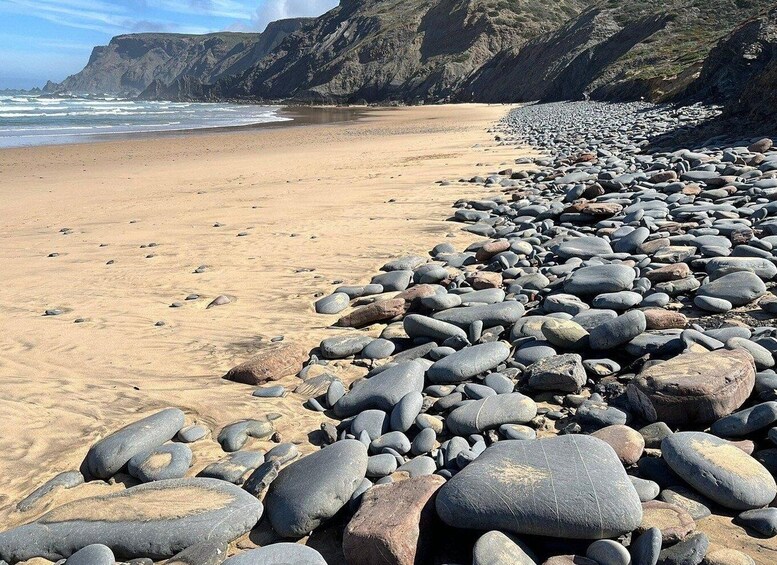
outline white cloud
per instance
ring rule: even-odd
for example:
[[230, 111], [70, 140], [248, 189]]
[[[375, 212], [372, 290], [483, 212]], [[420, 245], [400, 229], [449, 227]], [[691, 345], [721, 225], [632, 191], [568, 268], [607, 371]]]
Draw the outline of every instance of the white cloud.
[[282, 19], [297, 17], [316, 17], [330, 10], [338, 5], [339, 0], [266, 0], [256, 11], [253, 20], [254, 27], [260, 31], [264, 30], [268, 23]]

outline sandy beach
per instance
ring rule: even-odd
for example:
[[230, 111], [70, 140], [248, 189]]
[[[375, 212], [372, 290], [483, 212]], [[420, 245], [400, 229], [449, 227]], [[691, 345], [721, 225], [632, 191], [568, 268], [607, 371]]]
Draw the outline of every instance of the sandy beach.
[[[0, 151], [0, 259], [3, 265], [3, 289], [0, 293], [0, 408], [3, 414], [0, 469], [0, 523], [10, 526], [26, 522], [66, 500], [120, 487], [93, 484], [54, 494], [28, 513], [15, 512], [16, 502], [57, 473], [78, 468], [90, 444], [127, 423], [169, 405], [184, 408], [189, 422], [203, 423], [216, 432], [228, 422], [275, 412], [283, 415], [275, 424], [284, 440], [298, 442], [304, 452], [309, 434], [325, 417], [301, 407], [302, 398], [292, 394], [283, 399], [252, 398], [253, 387], [222, 381], [221, 375], [277, 335], [314, 347], [321, 338], [339, 331], [327, 328], [337, 317], [315, 315], [312, 306], [316, 293], [330, 293], [336, 282], [363, 283], [390, 257], [423, 252], [443, 240], [462, 248], [477, 238], [444, 221], [455, 199], [490, 193], [455, 180], [493, 171], [516, 157], [515, 147], [500, 147], [486, 130], [508, 111], [504, 106], [464, 105], [371, 110], [357, 122], [165, 137]], [[220, 455], [219, 445], [212, 439], [195, 443], [192, 475]], [[232, 303], [207, 310], [205, 305], [221, 293], [231, 297]], [[62, 315], [43, 316], [47, 309], [61, 309]], [[445, 177], [453, 182], [446, 187], [435, 183]], [[298, 380], [281, 381], [292, 389]]]

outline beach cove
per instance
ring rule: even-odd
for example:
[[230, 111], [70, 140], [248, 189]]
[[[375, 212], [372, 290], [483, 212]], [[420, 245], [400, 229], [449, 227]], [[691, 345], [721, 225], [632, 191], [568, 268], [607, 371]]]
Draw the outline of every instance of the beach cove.
[[[301, 452], [312, 451], [307, 435], [327, 418], [302, 408], [302, 396], [260, 400], [251, 396], [252, 387], [224, 381], [220, 376], [278, 335], [312, 348], [333, 332], [326, 327], [337, 318], [315, 315], [312, 306], [316, 293], [331, 293], [335, 281], [363, 282], [387, 260], [408, 253], [422, 254], [445, 238], [460, 249], [479, 238], [445, 222], [456, 199], [484, 195], [483, 187], [457, 183], [459, 177], [490, 173], [517, 156], [514, 147], [501, 147], [486, 130], [506, 114], [505, 106], [462, 105], [368, 110], [361, 120], [329, 125], [228, 131], [0, 151], [3, 291], [0, 295], [0, 369], [5, 430], [0, 445], [6, 455], [0, 463], [0, 522], [11, 528], [67, 501], [121, 488], [100, 482], [56, 492], [32, 512], [20, 514], [13, 508], [19, 500], [59, 472], [78, 469], [90, 444], [128, 423], [168, 405], [181, 407], [190, 419], [215, 431], [231, 422], [275, 412], [283, 416], [274, 422], [284, 441], [298, 442]], [[221, 455], [220, 446], [212, 439], [193, 444], [193, 475]], [[219, 294], [231, 297], [228, 305], [205, 309]], [[435, 183], [443, 178], [452, 181], [447, 187]], [[58, 316], [45, 316], [47, 310], [62, 311]], [[297, 379], [279, 383], [293, 387]]]

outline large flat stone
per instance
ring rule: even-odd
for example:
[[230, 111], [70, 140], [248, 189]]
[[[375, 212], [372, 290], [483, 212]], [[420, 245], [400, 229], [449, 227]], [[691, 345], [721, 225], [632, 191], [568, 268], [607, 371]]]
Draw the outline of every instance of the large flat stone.
[[229, 542], [249, 531], [261, 518], [263, 507], [258, 500], [240, 488], [220, 480], [203, 478], [165, 480], [144, 484], [116, 493], [74, 501], [54, 509], [30, 524], [21, 526], [0, 534], [0, 558], [12, 563], [37, 557], [55, 560], [68, 556], [87, 545], [99, 543], [109, 546], [119, 558], [148, 557], [158, 559], [168, 558], [200, 541]]
[[422, 392], [424, 384], [424, 368], [419, 362], [409, 361], [391, 367], [368, 379], [364, 379], [355, 384], [350, 392], [338, 400], [334, 407], [335, 413], [340, 417], [348, 417], [368, 409], [378, 409], [389, 413], [397, 403], [407, 394], [411, 392]]
[[725, 350], [702, 353], [687, 353], [650, 367], [639, 374], [627, 387], [628, 398], [632, 408], [649, 422], [662, 421], [672, 427], [680, 427], [690, 424], [709, 424], [739, 408], [752, 392], [755, 381], [755, 365], [751, 354], [741, 350]]
[[491, 446], [447, 483], [438, 494], [436, 505], [438, 513], [445, 523], [453, 527], [482, 530], [493, 529], [521, 534], [540, 535], [576, 539], [595, 539], [615, 537], [630, 532], [641, 523], [642, 509], [639, 497], [617, 456], [609, 445], [593, 437], [578, 435], [566, 435], [538, 440], [504, 440]]
[[506, 360], [510, 354], [510, 346], [503, 342], [491, 342], [465, 348], [437, 361], [428, 369], [427, 374], [430, 381], [437, 384], [444, 384], [459, 383], [470, 379], [479, 374], [492, 369]]

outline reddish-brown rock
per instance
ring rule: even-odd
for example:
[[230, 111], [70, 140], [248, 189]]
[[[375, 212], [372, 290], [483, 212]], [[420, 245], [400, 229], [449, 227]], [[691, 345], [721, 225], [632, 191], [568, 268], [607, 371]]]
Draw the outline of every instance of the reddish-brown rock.
[[692, 273], [688, 265], [684, 263], [676, 263], [674, 264], [665, 265], [654, 270], [645, 273], [645, 277], [649, 279], [652, 283], [657, 283], [683, 279], [691, 275]]
[[644, 438], [639, 432], [628, 426], [624, 425], [612, 425], [601, 429], [591, 434], [609, 444], [614, 450], [623, 464], [627, 466], [635, 464], [640, 458], [644, 452], [645, 442]]
[[263, 348], [251, 359], [230, 369], [224, 377], [225, 379], [246, 384], [256, 385], [271, 381], [275, 381], [287, 376], [296, 374], [301, 368], [308, 356], [308, 351], [298, 344], [291, 342], [271, 343]]
[[510, 243], [506, 240], [494, 240], [486, 243], [479, 249], [476, 252], [476, 261], [483, 262], [498, 254], [510, 249]]
[[683, 354], [645, 369], [627, 385], [627, 393], [630, 405], [636, 413], [649, 422], [662, 421], [674, 428], [694, 424], [708, 424], [737, 410], [751, 394], [755, 383], [755, 365], [753, 357], [742, 349]]
[[393, 298], [395, 299], [384, 300], [372, 303], [354, 310], [349, 314], [340, 318], [337, 323], [338, 326], [359, 328], [368, 326], [375, 323], [387, 321], [402, 315], [406, 312], [408, 307], [406, 301], [401, 298]]
[[364, 493], [359, 510], [347, 525], [343, 537], [343, 551], [348, 564], [395, 565], [409, 565], [429, 563], [427, 553], [435, 529], [432, 523], [436, 518], [434, 499], [439, 488], [445, 483], [445, 479], [437, 475], [426, 475], [395, 483], [374, 486]]
[[687, 317], [681, 313], [661, 308], [647, 308], [643, 310], [646, 320], [646, 330], [660, 330], [678, 328], [686, 328], [688, 321]]
[[473, 273], [467, 276], [467, 282], [476, 290], [480, 290], [492, 288], [501, 288], [503, 280], [501, 273], [486, 271], [478, 271], [480, 272]]
[[652, 527], [656, 527], [661, 531], [663, 545], [676, 544], [697, 528], [695, 522], [689, 513], [678, 506], [664, 502], [654, 500], [642, 503], [643, 511], [643, 517], [642, 522], [636, 531], [640, 535]]

